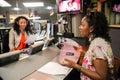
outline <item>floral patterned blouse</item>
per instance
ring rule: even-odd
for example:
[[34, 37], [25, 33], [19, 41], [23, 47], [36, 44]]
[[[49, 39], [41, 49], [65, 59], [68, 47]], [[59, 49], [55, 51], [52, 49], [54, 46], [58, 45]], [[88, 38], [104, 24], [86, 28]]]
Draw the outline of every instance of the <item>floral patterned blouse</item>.
[[[108, 64], [108, 67], [113, 67], [112, 63], [113, 55], [111, 47], [109, 43], [103, 39], [99, 37], [100, 38], [96, 38], [92, 41], [91, 42], [91, 43], [88, 50], [85, 55], [83, 60], [82, 67], [83, 67], [90, 70], [95, 71], [95, 69], [92, 62], [94, 60], [97, 58], [98, 58], [102, 59], [107, 60]], [[81, 78], [81, 80], [93, 80], [83, 74], [81, 72], [81, 76], [80, 74]]]

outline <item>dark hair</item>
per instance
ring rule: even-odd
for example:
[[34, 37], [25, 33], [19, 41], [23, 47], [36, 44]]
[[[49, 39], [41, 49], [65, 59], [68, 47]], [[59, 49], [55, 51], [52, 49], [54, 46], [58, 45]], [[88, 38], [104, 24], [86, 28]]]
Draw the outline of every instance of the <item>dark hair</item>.
[[109, 28], [107, 20], [104, 14], [105, 13], [99, 12], [95, 11], [97, 12], [91, 12], [87, 15], [86, 16], [86, 20], [88, 24], [89, 27], [93, 26], [93, 30], [94, 29], [92, 33], [94, 35], [94, 39], [96, 37], [101, 37], [105, 39], [106, 41], [110, 42], [110, 39], [108, 31], [109, 31]]
[[21, 18], [26, 20], [27, 22], [27, 24], [25, 30], [28, 35], [30, 34], [28, 33], [32, 34], [32, 32], [29, 20], [25, 17], [24, 16], [20, 16], [15, 19], [13, 27], [15, 31], [16, 31], [18, 35], [20, 35], [19, 24], [18, 23]]

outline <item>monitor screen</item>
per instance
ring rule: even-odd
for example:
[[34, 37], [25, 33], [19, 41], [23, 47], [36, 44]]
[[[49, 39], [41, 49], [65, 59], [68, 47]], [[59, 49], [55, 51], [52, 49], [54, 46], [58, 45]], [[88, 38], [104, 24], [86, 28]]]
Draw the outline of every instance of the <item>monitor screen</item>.
[[40, 35], [41, 35], [45, 36], [46, 32], [46, 30], [42, 30]]
[[57, 7], [58, 5], [58, 13], [65, 13], [76, 12], [80, 12], [81, 7], [80, 6], [80, 0], [61, 0], [59, 1]]
[[112, 11], [120, 13], [120, 0], [115, 0], [117, 1], [113, 0], [112, 3]]

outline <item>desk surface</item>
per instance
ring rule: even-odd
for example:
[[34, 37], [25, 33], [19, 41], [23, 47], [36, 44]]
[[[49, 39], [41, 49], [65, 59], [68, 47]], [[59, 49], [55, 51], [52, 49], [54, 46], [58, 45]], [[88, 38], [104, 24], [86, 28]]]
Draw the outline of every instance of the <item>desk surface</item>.
[[[66, 67], [65, 69], [64, 67], [65, 73], [62, 73], [58, 71], [58, 73], [56, 72], [57, 73], [53, 73], [58, 70], [60, 70], [60, 68], [62, 68], [61, 70], [63, 70], [63, 68], [62, 67], [57, 66], [59, 65], [55, 66], [57, 65], [55, 64], [50, 63], [52, 64], [48, 66], [47, 64], [47, 68], [45, 64], [40, 71], [36, 71], [27, 76], [23, 79], [21, 80], [62, 80], [68, 75], [69, 75], [70, 70], [71, 72], [71, 68]], [[65, 57], [66, 58], [70, 59], [76, 62], [78, 61], [80, 55], [79, 51], [76, 51], [72, 46], [67, 43], [63, 43], [64, 45], [61, 50], [59, 55], [55, 57], [52, 61], [59, 62], [63, 61]], [[73, 55], [71, 55], [72, 52]], [[44, 66], [44, 71], [43, 69]], [[66, 71], [67, 69], [67, 73]], [[48, 72], [49, 70], [50, 72]], [[52, 74], [52, 70], [53, 72]], [[71, 54], [68, 54], [69, 53]], [[56, 71], [54, 71], [53, 70], [54, 70]]]
[[[26, 78], [26, 77], [31, 75], [31, 74], [35, 75], [37, 74], [37, 70], [41, 68], [42, 66], [51, 61], [59, 61], [59, 57], [61, 59], [59, 54], [62, 54], [62, 52], [60, 52], [60, 50], [55, 46], [53, 45], [49, 47], [43, 51], [41, 51], [25, 59], [9, 64], [2, 67], [0, 67], [0, 76], [5, 80], [20, 80]], [[63, 80], [66, 76], [68, 74], [64, 75], [50, 75], [40, 72], [41, 73], [37, 75], [39, 75], [41, 80]], [[63, 47], [68, 50], [71, 50], [71, 48], [64, 45]], [[76, 52], [73, 50], [77, 55], [80, 52]], [[64, 56], [65, 58], [67, 57], [65, 56]], [[30, 80], [32, 79], [27, 79]], [[63, 51], [65, 51], [64, 49]]]
[[[59, 55], [60, 50], [55, 46], [51, 46], [49, 47], [43, 51], [41, 51], [33, 55], [32, 55], [29, 57], [23, 60], [19, 61], [6, 65], [2, 67], [0, 67], [0, 76], [5, 80], [19, 80], [32, 73], [37, 70], [48, 62], [50, 61], [58, 55]], [[58, 77], [59, 78], [64, 76], [56, 76], [56, 78]], [[57, 80], [55, 79], [53, 79], [53, 80]]]

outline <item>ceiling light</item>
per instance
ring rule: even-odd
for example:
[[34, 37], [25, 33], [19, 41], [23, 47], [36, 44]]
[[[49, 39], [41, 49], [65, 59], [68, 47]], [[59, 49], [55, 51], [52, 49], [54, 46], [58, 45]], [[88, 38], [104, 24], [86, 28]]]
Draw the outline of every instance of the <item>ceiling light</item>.
[[24, 3], [22, 4], [26, 7], [39, 7], [44, 6], [44, 3], [42, 2], [32, 2], [28, 3]]
[[18, 11], [21, 9], [17, 7], [16, 7], [14, 8], [13, 9], [13, 10]]
[[1, 0], [0, 1], [0, 6], [3, 7], [10, 7], [11, 6], [7, 1]]
[[35, 17], [31, 17], [28, 19], [41, 19], [41, 17], [37, 16], [33, 16]]
[[50, 7], [52, 6], [48, 6], [46, 9], [50, 10], [54, 8]]

